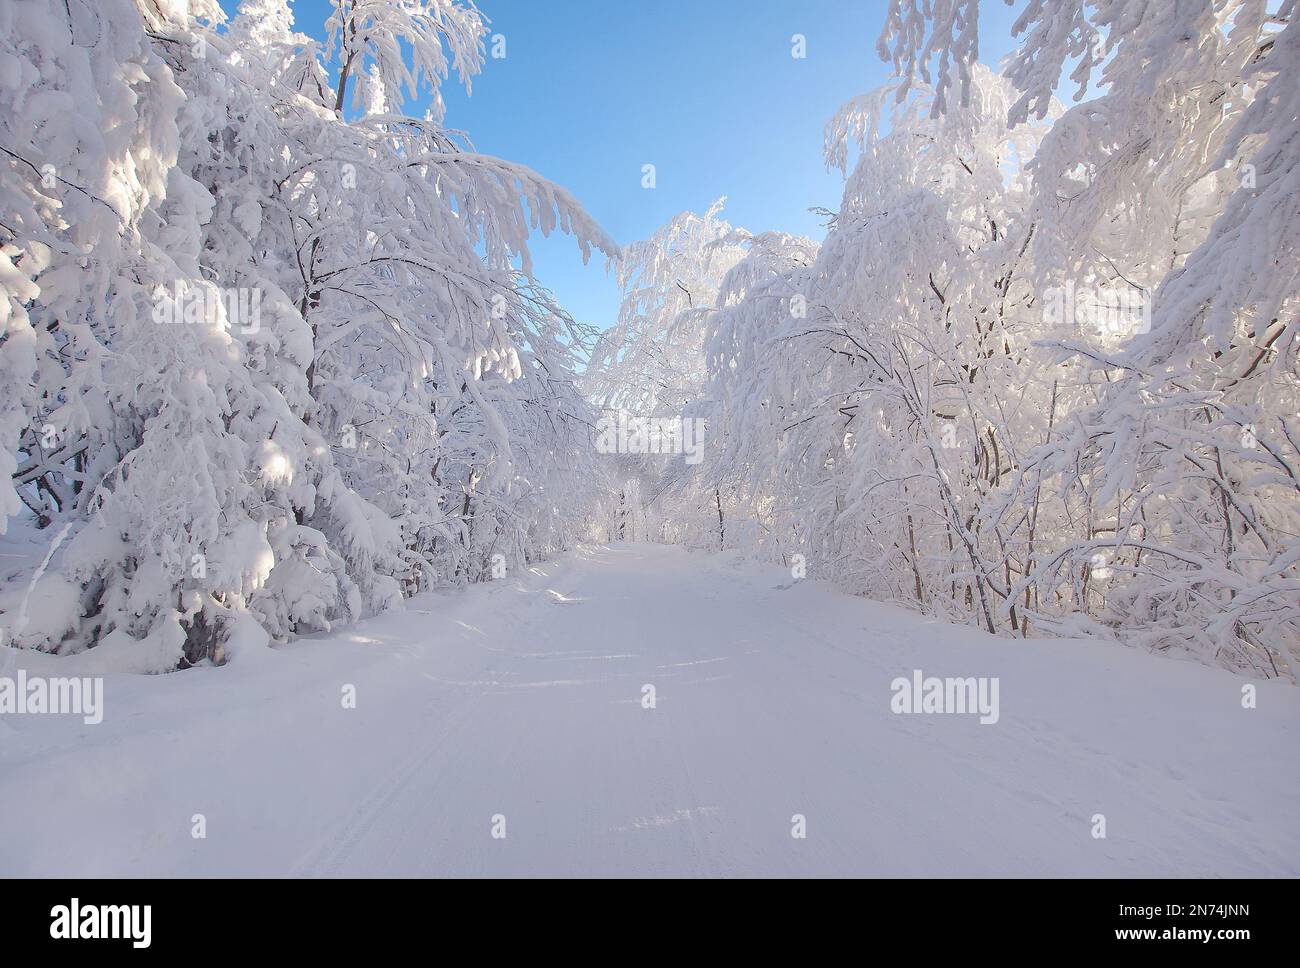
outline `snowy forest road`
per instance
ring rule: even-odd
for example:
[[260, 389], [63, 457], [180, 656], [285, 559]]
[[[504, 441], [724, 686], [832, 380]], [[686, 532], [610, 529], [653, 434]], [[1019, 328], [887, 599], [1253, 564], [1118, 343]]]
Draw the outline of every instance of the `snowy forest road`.
[[[54, 715], [0, 718], [0, 876], [268, 876], [1294, 876], [1300, 873], [1300, 772], [1295, 769], [1300, 710], [1294, 686], [1259, 682], [1257, 709], [1242, 708], [1242, 680], [1222, 671], [1090, 641], [1004, 641], [848, 596], [773, 568], [651, 545], [591, 546], [492, 585], [413, 599], [405, 610], [216, 667], [159, 677], [109, 676], [102, 725]], [[890, 683], [919, 669], [927, 676], [997, 677], [998, 721], [981, 724], [979, 714], [895, 714]]]

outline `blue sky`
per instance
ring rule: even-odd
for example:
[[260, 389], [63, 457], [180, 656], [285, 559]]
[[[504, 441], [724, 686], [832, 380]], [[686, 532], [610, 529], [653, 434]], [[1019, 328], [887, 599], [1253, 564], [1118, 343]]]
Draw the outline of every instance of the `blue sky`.
[[[822, 238], [821, 220], [809, 207], [839, 208], [841, 175], [827, 172], [821, 158], [822, 127], [843, 101], [887, 81], [892, 68], [877, 57], [874, 46], [884, 20], [884, 0], [535, 0], [479, 0], [478, 6], [506, 39], [506, 58], [488, 59], [468, 98], [450, 79], [444, 86], [448, 126], [466, 131], [478, 150], [527, 165], [570, 191], [621, 245], [646, 236], [681, 210], [703, 211], [716, 197], [727, 195], [727, 220], [754, 231], [775, 229]], [[602, 258], [584, 267], [576, 245], [566, 237], [535, 241], [535, 274], [578, 320], [606, 328], [617, 317], [618, 289]], [[981, 20], [981, 60], [992, 64], [1009, 50], [1011, 14], [999, 0], [986, 0]], [[323, 38], [329, 0], [298, 0], [293, 4], [297, 30]], [[642, 189], [642, 165], [656, 165], [657, 188]], [[806, 37], [806, 58], [791, 57], [793, 34]], [[238, 0], [222, 0], [229, 12]]]

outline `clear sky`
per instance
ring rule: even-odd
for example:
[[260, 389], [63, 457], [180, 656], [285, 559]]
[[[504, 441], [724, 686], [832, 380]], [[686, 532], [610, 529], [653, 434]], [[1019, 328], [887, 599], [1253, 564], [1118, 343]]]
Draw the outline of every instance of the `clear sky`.
[[[506, 39], [506, 57], [487, 61], [468, 98], [449, 80], [444, 86], [448, 126], [467, 132], [477, 150], [527, 165], [572, 192], [620, 245], [645, 237], [681, 210], [703, 211], [716, 197], [727, 195], [726, 219], [753, 231], [776, 229], [821, 239], [825, 231], [810, 207], [839, 208], [841, 175], [827, 172], [821, 158], [822, 127], [844, 100], [886, 82], [892, 70], [874, 51], [884, 19], [884, 0], [479, 0], [477, 5]], [[578, 320], [607, 328], [617, 316], [618, 290], [601, 257], [584, 268], [576, 244], [563, 237], [535, 243], [535, 274]], [[1000, 0], [986, 0], [981, 18], [981, 61], [993, 63], [1010, 49], [1010, 13]], [[293, 5], [298, 31], [323, 38], [329, 0], [297, 0]], [[656, 165], [656, 188], [642, 189], [642, 167]], [[806, 57], [793, 58], [791, 37], [806, 37]], [[223, 0], [231, 13], [239, 0]]]

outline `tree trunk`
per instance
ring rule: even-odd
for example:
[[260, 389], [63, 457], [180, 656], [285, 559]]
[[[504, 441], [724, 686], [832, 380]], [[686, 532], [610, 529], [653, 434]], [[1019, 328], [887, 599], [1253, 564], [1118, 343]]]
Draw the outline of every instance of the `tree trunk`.
[[720, 498], [720, 489], [715, 487], [715, 495], [719, 524], [719, 530], [720, 550], [725, 550], [725, 532], [722, 508]]

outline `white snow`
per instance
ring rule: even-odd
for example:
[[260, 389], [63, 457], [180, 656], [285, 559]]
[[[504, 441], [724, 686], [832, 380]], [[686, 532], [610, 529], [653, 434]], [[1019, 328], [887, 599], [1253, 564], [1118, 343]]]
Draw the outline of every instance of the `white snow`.
[[[849, 596], [774, 568], [653, 545], [590, 546], [522, 574], [460, 592], [426, 595], [350, 629], [263, 651], [259, 660], [165, 676], [108, 676], [101, 726], [62, 716], [0, 716], [0, 876], [426, 876], [457, 875], [1300, 876], [1299, 773], [1300, 703], [1294, 686], [1260, 681], [1257, 708], [1242, 708], [1243, 680], [1225, 671], [1093, 641], [999, 639]], [[1001, 685], [998, 723], [981, 726], [978, 716], [892, 714], [890, 683], [918, 669], [935, 676], [997, 676]], [[6, 650], [0, 673], [76, 675], [80, 660]], [[1094, 814], [1106, 815], [1106, 839], [1092, 837]], [[806, 839], [790, 836], [795, 814], [806, 817]], [[197, 813], [205, 818], [206, 839], [191, 836]], [[505, 817], [505, 839], [491, 836], [496, 814]], [[642, 707], [644, 685], [655, 687], [655, 708]], [[356, 686], [356, 709], [341, 702], [348, 684]]]

